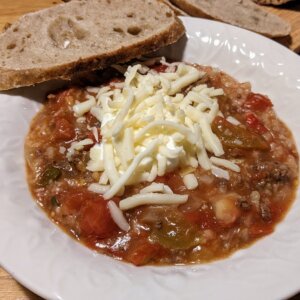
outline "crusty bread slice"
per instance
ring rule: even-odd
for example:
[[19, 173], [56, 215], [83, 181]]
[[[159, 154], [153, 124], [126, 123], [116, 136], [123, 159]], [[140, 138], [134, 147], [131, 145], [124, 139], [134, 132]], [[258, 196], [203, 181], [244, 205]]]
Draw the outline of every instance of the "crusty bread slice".
[[0, 35], [0, 90], [5, 90], [17, 87], [30, 85], [52, 79], [59, 78], [67, 79], [80, 72], [103, 68], [114, 63], [127, 61], [133, 58], [159, 49], [164, 46], [176, 42], [184, 33], [184, 27], [173, 11], [160, 0], [74, 0], [53, 7], [23, 16], [16, 22]]
[[292, 0], [252, 0], [255, 2], [259, 4], [266, 5], [281, 5], [291, 1], [294, 1]]
[[188, 14], [176, 6], [172, 4], [169, 0], [162, 0], [165, 4], [169, 6], [175, 13], [178, 16], [188, 16]]
[[279, 37], [289, 35], [291, 28], [289, 23], [277, 16], [264, 10], [258, 5], [249, 0], [170, 0], [172, 2], [190, 15], [218, 20], [254, 31], [270, 37]]

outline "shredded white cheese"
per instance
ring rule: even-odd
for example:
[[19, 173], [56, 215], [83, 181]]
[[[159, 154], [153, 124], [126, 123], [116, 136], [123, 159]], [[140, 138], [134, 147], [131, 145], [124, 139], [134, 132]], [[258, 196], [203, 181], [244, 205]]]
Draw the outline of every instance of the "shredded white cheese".
[[90, 139], [84, 139], [84, 140], [72, 142], [70, 148], [68, 148], [66, 157], [70, 160], [73, 155], [74, 155], [75, 151], [79, 151], [83, 149], [84, 147], [84, 146], [93, 144], [93, 141]]
[[[157, 176], [163, 176], [168, 172], [175, 170], [194, 170], [199, 166], [206, 170], [211, 170], [215, 176], [229, 179], [229, 172], [218, 167], [223, 167], [236, 172], [240, 171], [239, 165], [219, 157], [225, 153], [218, 137], [212, 131], [211, 124], [214, 118], [221, 114], [216, 96], [223, 95], [223, 90], [209, 87], [205, 84], [194, 84], [206, 74], [191, 65], [183, 63], [168, 63], [162, 58], [161, 63], [167, 65], [166, 73], [160, 73], [140, 63], [127, 68], [114, 66], [125, 75], [124, 82], [111, 84], [97, 88], [88, 88], [87, 91], [92, 93], [84, 102], [75, 104], [73, 108], [74, 114], [79, 118], [84, 118], [84, 114], [89, 112], [101, 122], [101, 130], [102, 140], [98, 141], [98, 131], [96, 127], [90, 128], [95, 137], [96, 143], [89, 139], [73, 142], [67, 152], [67, 156], [70, 160], [75, 151], [81, 151], [85, 145], [94, 144], [90, 151], [90, 159], [87, 165], [87, 169], [94, 172], [102, 172], [99, 183], [91, 184], [89, 190], [103, 194], [105, 199], [111, 199], [114, 195], [122, 195], [126, 186], [142, 182], [150, 182], [150, 185], [141, 190], [140, 194], [124, 199], [120, 203], [120, 208], [124, 210], [146, 204], [178, 204], [187, 201], [188, 195], [175, 195], [167, 185], [152, 183]], [[182, 175], [184, 183], [189, 190], [197, 188], [198, 182], [194, 174], [190, 171]], [[192, 84], [196, 85], [185, 94], [181, 93]], [[121, 222], [123, 227], [125, 223], [117, 216], [115, 222]], [[117, 215], [116, 210], [112, 208], [111, 214]], [[233, 117], [229, 121], [234, 122]]]
[[[120, 189], [124, 187], [127, 181], [134, 172], [139, 164], [142, 160], [144, 158], [148, 156], [149, 155], [151, 155], [157, 145], [157, 141], [153, 141], [146, 149], [138, 154], [133, 160], [131, 164], [125, 172], [120, 178], [120, 179], [115, 181], [110, 190], [105, 193], [104, 196], [105, 199], [109, 199], [111, 198], [118, 193]], [[108, 174], [108, 178], [111, 171], [109, 168], [105, 170]]]
[[198, 183], [197, 179], [195, 175], [191, 173], [192, 174], [188, 174], [184, 176], [183, 177], [183, 181], [185, 185], [188, 190], [192, 190], [198, 187]]
[[120, 201], [119, 206], [121, 210], [128, 210], [138, 206], [145, 205], [162, 205], [177, 204], [181, 204], [186, 202], [188, 198], [188, 195], [170, 194], [151, 193], [147, 193], [145, 194], [138, 194], [124, 199]]
[[240, 167], [236, 164], [228, 160], [215, 157], [211, 156], [213, 157], [210, 157], [211, 162], [215, 165], [227, 168], [228, 169], [236, 172], [240, 172]]
[[73, 106], [73, 110], [75, 114], [75, 116], [80, 117], [84, 115], [85, 113], [89, 112], [92, 107], [96, 104], [96, 101], [94, 97], [93, 96], [89, 96], [89, 99], [83, 102], [76, 104]]
[[92, 126], [92, 130], [93, 136], [94, 136], [97, 143], [99, 142], [98, 129], [94, 126], [93, 128]]
[[223, 178], [227, 180], [229, 180], [230, 179], [229, 172], [221, 168], [214, 166], [212, 166], [211, 170], [213, 175], [214, 175], [219, 178]]
[[170, 187], [161, 183], [157, 183], [153, 182], [153, 183], [144, 188], [140, 190], [140, 194], [152, 193], [153, 192], [159, 193], [173, 194], [173, 192]]
[[130, 227], [130, 226], [127, 221], [119, 207], [113, 201], [109, 201], [107, 205], [113, 220], [118, 225], [121, 230], [125, 231], [129, 231]]
[[108, 185], [103, 185], [95, 183], [93, 183], [89, 185], [88, 190], [93, 192], [96, 193], [103, 194], [109, 190], [110, 186]]
[[226, 119], [227, 121], [234, 125], [238, 125], [241, 124], [238, 120], [231, 116], [228, 116]]

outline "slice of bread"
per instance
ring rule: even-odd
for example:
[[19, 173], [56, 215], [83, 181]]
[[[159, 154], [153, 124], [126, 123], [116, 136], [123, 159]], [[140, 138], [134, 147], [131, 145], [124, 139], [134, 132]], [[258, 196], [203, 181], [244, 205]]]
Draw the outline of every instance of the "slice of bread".
[[176, 6], [172, 4], [169, 0], [162, 0], [165, 4], [169, 6], [175, 13], [178, 16], [188, 16], [188, 14]]
[[5, 90], [17, 87], [30, 85], [52, 79], [61, 78], [67, 79], [83, 71], [93, 70], [103, 68], [114, 63], [127, 61], [138, 56], [155, 51], [164, 46], [176, 42], [184, 33], [184, 27], [173, 11], [160, 0], [74, 0], [40, 11], [25, 15], [3, 32], [0, 36], [0, 90]]
[[290, 33], [291, 27], [289, 23], [275, 15], [266, 11], [258, 5], [249, 0], [172, 0], [170, 1], [189, 14], [195, 16], [214, 19], [254, 31], [270, 37], [279, 37], [288, 35]]
[[294, 1], [292, 0], [255, 0], [253, 1], [259, 4], [266, 5], [281, 5], [291, 1]]

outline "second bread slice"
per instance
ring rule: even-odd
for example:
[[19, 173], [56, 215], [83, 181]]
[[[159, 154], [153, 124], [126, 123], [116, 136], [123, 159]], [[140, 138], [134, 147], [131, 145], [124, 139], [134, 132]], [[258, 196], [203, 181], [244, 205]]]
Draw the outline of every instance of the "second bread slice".
[[288, 35], [291, 29], [289, 23], [288, 23], [279, 17], [266, 11], [258, 5], [249, 0], [170, 0], [176, 5], [189, 14], [193, 16], [209, 18], [217, 20], [248, 29], [270, 37], [279, 37]]

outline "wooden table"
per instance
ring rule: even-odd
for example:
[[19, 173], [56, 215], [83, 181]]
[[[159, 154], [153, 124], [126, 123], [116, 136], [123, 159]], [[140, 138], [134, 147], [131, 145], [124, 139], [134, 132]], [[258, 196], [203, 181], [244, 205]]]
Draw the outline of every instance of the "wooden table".
[[[60, 0], [53, 1], [49, 0], [16, 0], [10, 1], [4, 0], [0, 0], [0, 31], [6, 23], [10, 23], [17, 19], [20, 15], [43, 8], [63, 2]], [[288, 47], [293, 51], [300, 52], [300, 4], [298, 0], [298, 3], [286, 5], [281, 10], [271, 7], [266, 9], [281, 16], [289, 21], [292, 26], [292, 33], [290, 37], [278, 39], [279, 42]], [[11, 300], [35, 300], [42, 299], [25, 288], [18, 283], [6, 272], [0, 267], [0, 299]]]

